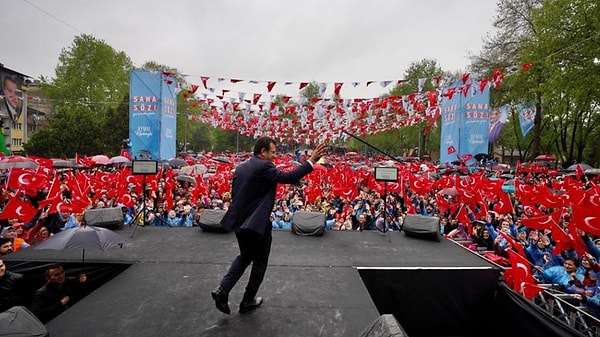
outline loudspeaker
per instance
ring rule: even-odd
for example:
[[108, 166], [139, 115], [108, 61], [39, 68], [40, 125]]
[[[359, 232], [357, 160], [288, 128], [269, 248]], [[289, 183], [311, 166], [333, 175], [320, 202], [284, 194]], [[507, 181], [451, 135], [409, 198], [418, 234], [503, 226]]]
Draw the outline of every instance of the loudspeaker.
[[325, 231], [325, 214], [317, 212], [297, 211], [293, 214], [292, 225], [292, 232], [297, 235], [312, 236], [321, 236]]
[[402, 327], [392, 314], [386, 314], [382, 315], [370, 324], [358, 337], [408, 337], [408, 336]]
[[50, 335], [44, 324], [26, 308], [22, 306], [13, 306], [12, 308], [0, 313], [0, 336], [37, 336], [46, 337]]
[[112, 230], [122, 228], [124, 223], [124, 216], [121, 207], [112, 207], [110, 208], [104, 208], [92, 209], [85, 211], [84, 215], [84, 219], [87, 225], [95, 226], [100, 227], [107, 228]]
[[223, 233], [227, 233], [227, 231], [221, 227], [220, 223], [223, 217], [226, 212], [225, 210], [215, 209], [204, 209], [202, 213], [199, 218], [198, 223], [200, 227], [203, 231], [210, 232]]
[[424, 216], [420, 215], [407, 214], [404, 219], [402, 229], [406, 235], [410, 236], [438, 241], [440, 241], [440, 219], [437, 217]]

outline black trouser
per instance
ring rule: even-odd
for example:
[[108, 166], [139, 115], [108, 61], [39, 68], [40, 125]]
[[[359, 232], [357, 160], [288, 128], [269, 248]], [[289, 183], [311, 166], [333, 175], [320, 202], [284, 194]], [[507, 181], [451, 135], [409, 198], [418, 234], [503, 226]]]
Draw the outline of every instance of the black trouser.
[[240, 253], [234, 260], [230, 268], [227, 273], [223, 278], [220, 285], [225, 292], [229, 293], [242, 276], [248, 266], [252, 263], [252, 267], [250, 277], [242, 301], [250, 301], [255, 297], [263, 280], [267, 268], [272, 239], [271, 232], [268, 228], [263, 236], [251, 230], [243, 230], [236, 232]]

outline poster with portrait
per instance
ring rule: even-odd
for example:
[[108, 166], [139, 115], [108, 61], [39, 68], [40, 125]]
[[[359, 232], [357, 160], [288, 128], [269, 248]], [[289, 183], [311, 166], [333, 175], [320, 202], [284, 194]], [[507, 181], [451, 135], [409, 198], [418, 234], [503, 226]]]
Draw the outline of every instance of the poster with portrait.
[[23, 103], [23, 90], [22, 92], [23, 77], [3, 69], [0, 72], [0, 114], [3, 118], [7, 118], [11, 120], [11, 127], [16, 123], [22, 113]]
[[509, 113], [510, 109], [510, 105], [504, 105], [504, 106], [493, 108], [492, 109], [489, 116], [489, 135], [488, 142], [491, 144], [495, 143], [499, 138], [505, 124], [508, 118]]

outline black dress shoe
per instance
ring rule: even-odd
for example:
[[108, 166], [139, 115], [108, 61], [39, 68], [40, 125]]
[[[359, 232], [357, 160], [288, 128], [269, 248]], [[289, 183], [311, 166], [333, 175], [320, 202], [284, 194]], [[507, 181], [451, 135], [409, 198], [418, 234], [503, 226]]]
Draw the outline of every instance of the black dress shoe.
[[263, 298], [261, 297], [257, 297], [250, 301], [245, 301], [240, 303], [239, 312], [240, 313], [245, 313], [253, 310], [259, 307], [263, 302]]
[[211, 293], [212, 298], [215, 300], [215, 304], [217, 308], [217, 309], [226, 314], [230, 314], [230, 309], [228, 303], [228, 294], [219, 286], [213, 291]]

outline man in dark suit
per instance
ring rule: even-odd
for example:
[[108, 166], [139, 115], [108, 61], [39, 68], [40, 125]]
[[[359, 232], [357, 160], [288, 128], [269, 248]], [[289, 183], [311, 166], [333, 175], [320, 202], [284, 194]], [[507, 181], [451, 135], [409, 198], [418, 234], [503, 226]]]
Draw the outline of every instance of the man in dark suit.
[[223, 278], [219, 286], [211, 294], [218, 309], [224, 313], [229, 314], [228, 294], [242, 276], [248, 266], [252, 263], [251, 273], [238, 312], [243, 313], [253, 310], [262, 304], [262, 298], [256, 296], [267, 268], [272, 239], [271, 233], [272, 224], [269, 218], [273, 208], [275, 200], [277, 183], [293, 184], [298, 182], [313, 170], [313, 166], [326, 152], [326, 146], [322, 144], [317, 145], [308, 160], [291, 172], [285, 172], [278, 169], [273, 163], [276, 156], [276, 143], [271, 137], [260, 137], [255, 143], [252, 157], [236, 168], [232, 182], [232, 202], [221, 222], [221, 227], [228, 231], [235, 231], [240, 253], [234, 260], [229, 270]]

